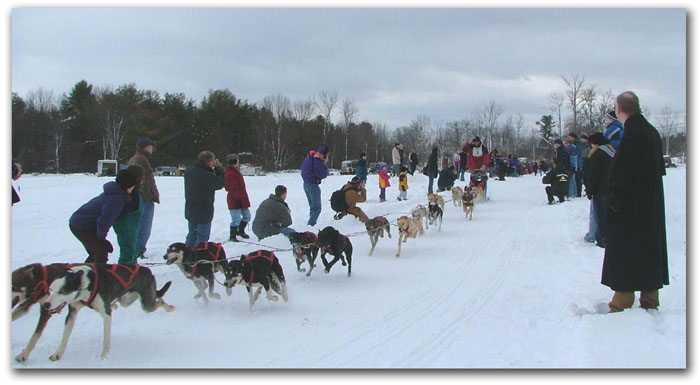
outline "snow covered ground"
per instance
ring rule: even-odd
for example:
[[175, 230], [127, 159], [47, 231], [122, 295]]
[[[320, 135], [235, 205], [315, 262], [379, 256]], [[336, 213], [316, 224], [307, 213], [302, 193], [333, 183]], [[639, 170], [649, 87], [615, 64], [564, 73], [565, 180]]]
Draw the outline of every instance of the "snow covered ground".
[[[110, 356], [101, 360], [102, 321], [98, 314], [88, 309], [82, 310], [62, 361], [48, 361], [60, 341], [66, 311], [52, 319], [27, 363], [16, 363], [13, 357], [23, 350], [38, 320], [38, 308], [11, 324], [10, 349], [12, 368], [686, 368], [686, 168], [670, 169], [665, 179], [670, 285], [660, 291], [661, 310], [648, 312], [637, 307], [618, 314], [598, 314], [598, 309], [610, 299], [612, 291], [599, 283], [604, 251], [582, 240], [588, 225], [589, 200], [582, 198], [548, 207], [540, 177], [509, 178], [504, 182], [489, 180], [489, 201], [476, 206], [472, 221], [466, 220], [461, 210], [448, 201], [441, 232], [432, 227], [423, 236], [403, 244], [401, 257], [395, 258], [398, 231], [392, 226], [393, 239], [381, 238], [372, 257], [368, 256], [370, 243], [366, 234], [350, 237], [354, 247], [352, 277], [346, 276], [346, 268], [337, 264], [328, 275], [320, 267], [309, 277], [297, 272], [291, 251], [278, 252], [287, 280], [290, 302], [269, 302], [262, 295], [251, 313], [245, 288], [236, 287], [230, 298], [220, 286], [221, 301], [214, 300], [207, 306], [193, 298], [196, 289], [175, 266], [160, 265], [167, 245], [184, 239], [187, 227], [183, 214], [184, 198], [182, 177], [156, 177], [163, 204], [157, 205], [147, 257], [160, 288], [168, 279], [174, 283], [164, 298], [178, 309], [174, 312], [143, 313], [138, 304], [114, 311]], [[12, 270], [30, 263], [82, 262], [86, 253], [68, 229], [68, 218], [79, 206], [102, 191], [102, 185], [111, 179], [86, 175], [24, 175], [18, 182], [22, 201], [11, 209]], [[295, 229], [305, 232], [308, 207], [299, 174], [284, 173], [245, 178], [254, 211], [279, 183], [286, 185]], [[398, 180], [392, 179], [385, 204], [378, 201], [377, 175], [368, 177], [369, 201], [361, 206], [369, 216], [386, 215], [392, 221], [418, 204], [426, 202], [427, 178], [418, 174], [409, 178], [409, 201], [396, 201]], [[364, 225], [350, 216], [335, 222], [328, 201], [332, 192], [348, 180], [347, 176], [330, 176], [322, 185], [324, 207], [315, 232], [330, 224], [346, 234], [364, 230]], [[229, 219], [224, 190], [217, 194], [211, 240], [227, 239]], [[255, 245], [225, 243], [228, 258], [261, 248]], [[267, 246], [289, 248], [288, 240], [280, 235], [259, 242]], [[116, 247], [116, 237], [112, 230], [108, 237]]]

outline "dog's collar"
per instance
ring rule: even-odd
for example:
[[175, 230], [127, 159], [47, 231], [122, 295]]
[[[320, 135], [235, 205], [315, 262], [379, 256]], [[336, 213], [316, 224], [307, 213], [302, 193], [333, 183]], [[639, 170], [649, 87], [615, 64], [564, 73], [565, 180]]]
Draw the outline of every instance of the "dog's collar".
[[[99, 277], [95, 263], [91, 263], [87, 265], [89, 265], [93, 271], [94, 275], [93, 288], [91, 292], [90, 296], [87, 301], [81, 301], [85, 306], [90, 307], [91, 307], [93, 301], [96, 296], [98, 287], [99, 279]], [[76, 297], [77, 299], [77, 294]]]

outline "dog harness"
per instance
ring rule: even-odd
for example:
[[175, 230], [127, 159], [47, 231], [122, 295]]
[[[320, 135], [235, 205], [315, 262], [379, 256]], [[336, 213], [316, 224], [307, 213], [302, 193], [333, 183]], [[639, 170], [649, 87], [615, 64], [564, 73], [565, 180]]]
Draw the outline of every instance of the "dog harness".
[[43, 279], [36, 283], [34, 287], [33, 286], [34, 294], [29, 298], [34, 302], [44, 295], [48, 294], [48, 272], [46, 266], [40, 263], [41, 270], [43, 274]]
[[[223, 245], [221, 243], [209, 242], [205, 241], [200, 243], [201, 247], [193, 249], [195, 252], [200, 251], [207, 251], [209, 255], [210, 255], [214, 262], [218, 262], [221, 256], [221, 253], [223, 249]], [[192, 267], [192, 271], [188, 274], [187, 279], [193, 279], [197, 269], [197, 265], [202, 261], [197, 261]], [[215, 250], [211, 250], [208, 246], [213, 245]]]
[[473, 196], [469, 193], [464, 193], [462, 196], [462, 203], [468, 206], [472, 206], [473, 204]]
[[303, 258], [303, 253], [305, 249], [312, 245], [317, 243], [318, 240], [316, 235], [312, 232], [308, 231], [304, 232], [304, 239], [308, 240], [309, 239], [313, 239], [313, 242], [309, 243], [307, 243], [297, 248], [296, 246], [293, 250], [293, 252], [295, 256], [298, 260], [302, 260]]
[[[119, 283], [126, 289], [130, 286], [139, 270], [140, 270], [140, 265], [136, 264], [132, 267], [129, 265], [120, 265], [116, 264], [104, 270], [109, 273], [116, 278]], [[90, 296], [87, 301], [80, 301], [86, 306], [90, 307], [93, 301], [96, 296], [99, 282], [99, 275], [95, 263], [91, 263], [89, 264], [93, 272], [95, 277], [93, 285], [93, 289]], [[129, 274], [128, 279], [125, 281], [117, 271], [117, 269], [121, 267], [124, 271], [125, 269]]]
[[[341, 238], [342, 242], [343, 240], [342, 246], [340, 249], [341, 253], [345, 249], [347, 245], [348, 239], [345, 235], [341, 234], [339, 234]], [[325, 247], [323, 251], [332, 253], [332, 250], [329, 248], [331, 247]]]
[[[257, 250], [256, 252], [248, 254], [244, 257], [245, 262], [252, 263], [252, 260], [259, 258], [263, 258], [269, 262], [271, 267], [274, 263], [275, 257], [274, 253], [266, 250]], [[251, 265], [251, 269], [250, 276], [248, 282], [248, 286], [252, 285], [255, 274], [255, 270]]]

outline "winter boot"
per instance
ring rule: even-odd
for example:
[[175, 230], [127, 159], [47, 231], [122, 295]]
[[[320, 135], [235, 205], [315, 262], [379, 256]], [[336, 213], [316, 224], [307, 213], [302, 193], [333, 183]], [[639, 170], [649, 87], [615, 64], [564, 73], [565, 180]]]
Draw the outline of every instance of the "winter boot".
[[248, 222], [241, 221], [239, 225], [238, 232], [237, 236], [238, 235], [245, 239], [249, 239], [249, 235], [246, 234], [244, 230], [248, 223]]
[[239, 242], [240, 241], [236, 238], [237, 232], [237, 228], [232, 226], [230, 228], [230, 236], [229, 241], [235, 242]]

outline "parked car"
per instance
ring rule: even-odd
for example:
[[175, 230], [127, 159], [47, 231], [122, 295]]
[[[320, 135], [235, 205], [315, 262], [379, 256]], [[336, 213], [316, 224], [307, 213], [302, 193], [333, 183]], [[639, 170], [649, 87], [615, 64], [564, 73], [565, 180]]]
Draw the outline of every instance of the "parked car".
[[341, 167], [340, 174], [343, 175], [354, 175], [355, 173], [356, 167], [359, 161], [360, 160], [346, 160], [341, 163]]
[[676, 167], [676, 166], [672, 159], [669, 155], [663, 155], [665, 166], [667, 168], [672, 167]]
[[265, 176], [265, 172], [263, 171], [262, 167], [258, 167], [242, 164], [240, 166], [240, 171], [242, 175], [247, 176]]
[[177, 172], [177, 167], [165, 166], [159, 166], [158, 168], [157, 166], [153, 173], [156, 176], [175, 176]]

